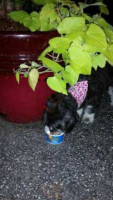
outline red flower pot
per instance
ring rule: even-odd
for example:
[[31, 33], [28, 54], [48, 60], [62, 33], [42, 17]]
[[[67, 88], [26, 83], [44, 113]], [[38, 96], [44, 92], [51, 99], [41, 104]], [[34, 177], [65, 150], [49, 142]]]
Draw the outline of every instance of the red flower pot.
[[28, 84], [28, 80], [22, 76], [21, 76], [20, 80], [20, 84], [17, 83], [14, 75], [1, 75], [0, 78], [0, 113], [4, 114], [7, 120], [18, 123], [23, 123], [37, 121], [35, 120], [40, 119], [43, 115], [43, 114], [45, 107], [45, 103], [49, 95], [50, 96], [53, 92], [53, 91], [49, 89], [46, 83], [46, 79], [50, 74], [43, 74], [41, 75], [35, 91], [32, 91]]
[[40, 54], [48, 45], [48, 40], [52, 38], [53, 37], [58, 36], [58, 34], [56, 31], [40, 32], [30, 33], [32, 32], [14, 32], [0, 31], [0, 73], [11, 73], [13, 69], [14, 68], [18, 68], [19, 64], [29, 61], [37, 61], [37, 58]]
[[21, 77], [20, 84], [17, 83], [13, 71], [14, 68], [18, 68], [19, 64], [31, 60], [37, 61], [37, 56], [45, 49], [48, 44], [49, 39], [58, 35], [58, 33], [54, 31], [52, 32], [53, 31], [49, 32], [42, 32], [44, 33], [39, 32], [35, 33], [25, 32], [0, 32], [0, 113], [4, 115], [9, 120], [13, 122], [23, 123], [35, 121], [39, 119], [43, 116], [43, 114], [45, 107], [45, 103], [47, 99], [53, 92], [47, 85], [46, 82], [47, 77], [51, 75], [53, 75], [49, 73], [42, 74], [41, 73], [40, 78], [35, 91], [32, 91], [28, 84], [28, 80], [23, 77]]

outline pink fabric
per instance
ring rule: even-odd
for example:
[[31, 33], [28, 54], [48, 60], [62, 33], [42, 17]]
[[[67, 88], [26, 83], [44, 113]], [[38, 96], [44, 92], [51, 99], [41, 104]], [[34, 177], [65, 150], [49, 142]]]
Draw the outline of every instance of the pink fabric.
[[79, 108], [84, 101], [86, 97], [88, 89], [88, 81], [80, 81], [82, 82], [77, 82], [74, 86], [69, 89], [68, 92], [74, 97], [78, 104], [78, 106]]

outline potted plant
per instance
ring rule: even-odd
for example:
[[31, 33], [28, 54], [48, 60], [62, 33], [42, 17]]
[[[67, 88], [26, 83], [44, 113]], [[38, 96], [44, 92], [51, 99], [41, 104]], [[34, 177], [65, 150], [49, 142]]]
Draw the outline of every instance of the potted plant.
[[[48, 40], [58, 34], [55, 30], [51, 31], [41, 32], [33, 32], [29, 31], [26, 29], [21, 27], [22, 31], [0, 31], [0, 87], [0, 113], [1, 113], [9, 120], [15, 122], [19, 122], [23, 123], [26, 122], [35, 121], [40, 118], [41, 118], [45, 107], [45, 102], [48, 97], [52, 92], [49, 88], [46, 83], [46, 77], [50, 75], [50, 73], [47, 73], [40, 75], [40, 79], [39, 77], [40, 82], [37, 87], [38, 93], [37, 91], [33, 92], [28, 88], [27, 82], [23, 76], [21, 76], [21, 83], [19, 86], [15, 80], [13, 69], [17, 69], [19, 65], [23, 62], [27, 62], [26, 63], [30, 60], [32, 60], [36, 61], [37, 59], [37, 55], [41, 53], [48, 44]], [[39, 89], [42, 88], [42, 90]]]
[[[49, 45], [41, 54], [37, 59], [43, 63], [41, 64], [54, 74], [52, 77], [48, 77], [47, 82], [48, 86], [53, 90], [67, 95], [66, 84], [74, 85], [77, 81], [80, 74], [90, 75], [93, 67], [96, 71], [98, 67], [104, 68], [108, 61], [112, 66], [113, 64], [113, 27], [99, 14], [94, 15], [90, 17], [82, 11], [91, 4], [87, 4], [79, 3], [80, 6], [76, 8], [78, 12], [66, 17], [62, 19], [57, 27], [58, 34], [60, 35], [49, 40]], [[34, 72], [32, 75], [32, 84], [29, 81], [30, 86], [34, 83], [34, 91], [38, 82], [38, 78], [39, 74]], [[16, 76], [20, 73], [24, 65], [20, 65], [20, 69], [16, 71]], [[107, 8], [103, 4], [98, 2], [92, 5], [103, 5], [105, 9], [105, 13]], [[40, 65], [36, 66], [37, 70]], [[31, 73], [31, 69], [29, 72]]]
[[[28, 77], [31, 88], [37, 92], [32, 94], [38, 94], [41, 90], [45, 95], [45, 91], [42, 86], [37, 90], [37, 86], [39, 85], [40, 81], [38, 81], [42, 75], [39, 76], [39, 70], [41, 66], [45, 67], [40, 69], [43, 71], [46, 67], [49, 71], [53, 72], [54, 76], [47, 79], [47, 83], [51, 89], [64, 94], [67, 94], [66, 87], [67, 82], [71, 85], [75, 84], [78, 79], [79, 74], [91, 74], [91, 67], [97, 68], [97, 66], [104, 67], [107, 59], [112, 64], [112, 60], [110, 55], [112, 52], [112, 27], [101, 17], [97, 15], [90, 17], [83, 12], [86, 7], [92, 6], [99, 5], [102, 12], [108, 12], [106, 6], [102, 2], [98, 2], [93, 4], [87, 4], [79, 3], [79, 6], [69, 0], [56, 1], [56, 0], [52, 3], [50, 3], [54, 1], [48, 0], [50, 1], [42, 1], [44, 3], [46, 2], [39, 13], [34, 12], [30, 14], [27, 14], [23, 11], [14, 12], [9, 15], [18, 22], [18, 18], [21, 22], [32, 31], [40, 30], [41, 31], [52, 31], [50, 30], [55, 29], [59, 32], [59, 37], [56, 31], [55, 33], [58, 37], [53, 38], [49, 40], [49, 47], [43, 51], [38, 59], [41, 64], [25, 65], [20, 65], [20, 69], [17, 69], [16, 74], [17, 81], [19, 82], [19, 75], [21, 73]], [[21, 111], [23, 108], [24, 114], [28, 110], [29, 112], [30, 106], [24, 110], [24, 103], [22, 108], [21, 106]], [[19, 84], [18, 87], [21, 87], [19, 91], [22, 91], [23, 85]], [[35, 60], [30, 57], [26, 60]], [[41, 1], [35, 0], [34, 0], [37, 4]], [[38, 119], [36, 115], [34, 119]], [[46, 34], [46, 32], [44, 33], [43, 38]], [[34, 100], [32, 98], [32, 105]], [[63, 63], [62, 66], [59, 62]], [[21, 17], [17, 17], [20, 15], [21, 13]], [[36, 106], [34, 110], [32, 111], [36, 110]], [[50, 74], [47, 75], [50, 76]]]

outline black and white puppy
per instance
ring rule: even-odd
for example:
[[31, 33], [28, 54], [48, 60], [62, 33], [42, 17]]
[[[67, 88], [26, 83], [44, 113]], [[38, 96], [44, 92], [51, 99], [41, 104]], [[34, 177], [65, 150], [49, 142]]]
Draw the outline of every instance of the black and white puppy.
[[[91, 76], [87, 76], [81, 75], [77, 84], [79, 84], [78, 88], [74, 88], [72, 87], [68, 89], [68, 95], [59, 94], [57, 93], [53, 95], [48, 99], [47, 104], [47, 108], [44, 115], [44, 122], [47, 130], [48, 128], [50, 132], [58, 131], [62, 131], [66, 133], [71, 131], [74, 127], [79, 119], [82, 119], [86, 124], [94, 122], [95, 114], [101, 103], [102, 96], [103, 94], [107, 89], [111, 99], [111, 105], [113, 105], [113, 67], [108, 65], [104, 68], [98, 68], [98, 70], [97, 71], [93, 70]], [[82, 94], [79, 94], [79, 90], [81, 92], [82, 90]], [[81, 96], [83, 96], [82, 101], [81, 100]], [[73, 94], [73, 91], [75, 91], [75, 94]], [[85, 90], [85, 94], [84, 92], [83, 90]], [[84, 86], [85, 83], [85, 87]]]

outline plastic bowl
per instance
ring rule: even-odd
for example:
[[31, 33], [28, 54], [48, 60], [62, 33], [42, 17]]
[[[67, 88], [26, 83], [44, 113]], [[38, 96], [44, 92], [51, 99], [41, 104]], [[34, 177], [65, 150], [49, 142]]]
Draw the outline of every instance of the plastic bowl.
[[54, 145], [62, 143], [64, 139], [64, 133], [63, 132], [55, 134], [56, 133], [51, 134], [53, 133], [49, 133], [51, 132], [47, 130], [47, 126], [45, 129], [46, 135], [45, 137], [47, 142], [51, 144], [56, 144]]

